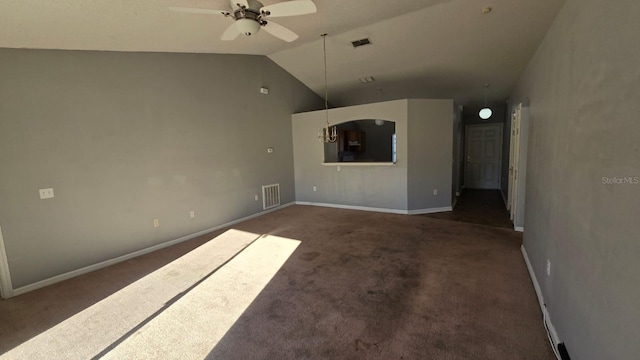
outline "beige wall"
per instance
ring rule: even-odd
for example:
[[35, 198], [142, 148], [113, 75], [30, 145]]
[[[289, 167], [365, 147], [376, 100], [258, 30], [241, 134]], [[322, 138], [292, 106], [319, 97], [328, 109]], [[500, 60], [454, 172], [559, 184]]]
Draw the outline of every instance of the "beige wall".
[[[295, 112], [321, 108], [322, 100], [266, 57], [221, 55], [18, 50], [0, 49], [0, 219], [14, 288], [139, 250], [260, 212], [263, 204], [253, 199], [264, 184], [281, 183], [282, 203], [294, 202], [293, 154], [290, 115]], [[37, 189], [54, 188], [55, 199], [40, 200]], [[261, 86], [270, 88], [268, 97], [258, 93]], [[153, 218], [160, 219], [160, 228], [153, 228]], [[190, 219], [189, 210], [195, 210], [196, 218]], [[267, 147], [274, 147], [274, 154], [267, 154]]]
[[[640, 178], [640, 69], [639, 22], [640, 2], [633, 0], [606, 2], [598, 0], [568, 0], [521, 78], [513, 95], [512, 104], [529, 98], [530, 111], [524, 244], [541, 287], [545, 302], [561, 341], [565, 343], [572, 359], [635, 359], [640, 353], [640, 285], [640, 228], [637, 221], [640, 210], [640, 184], [606, 184], [602, 178]], [[547, 276], [546, 265], [547, 258], [551, 263], [551, 274]]]
[[[409, 146], [408, 155], [409, 159], [408, 176], [408, 205], [410, 210], [450, 208], [452, 202], [452, 185], [453, 144], [454, 110], [453, 100], [426, 100], [411, 99], [409, 103]], [[433, 191], [437, 190], [436, 196]]]
[[[397, 100], [393, 101], [333, 109], [329, 111], [330, 122], [335, 124], [358, 119], [382, 119], [396, 121], [397, 151], [397, 163], [392, 166], [369, 166], [342, 164], [338, 167], [322, 165], [324, 159], [323, 144], [317, 140], [317, 132], [325, 123], [325, 111], [319, 111], [292, 115], [294, 149], [296, 200], [302, 202], [373, 208], [404, 213], [416, 210], [440, 210], [451, 206], [451, 193], [453, 150], [453, 100]], [[433, 196], [433, 189], [438, 189], [438, 195]], [[313, 191], [314, 185], [318, 191]]]
[[[317, 140], [317, 130], [325, 125], [325, 111], [317, 111], [292, 115], [293, 140], [295, 169], [296, 201], [321, 203], [401, 210], [407, 210], [407, 129], [408, 123], [407, 100], [395, 101], [331, 109], [329, 113], [330, 122], [335, 124], [360, 119], [380, 119], [396, 121], [397, 149], [397, 163], [392, 166], [358, 166], [342, 165], [339, 172], [336, 166], [323, 166], [324, 159], [323, 144]], [[315, 185], [318, 191], [312, 190]]]

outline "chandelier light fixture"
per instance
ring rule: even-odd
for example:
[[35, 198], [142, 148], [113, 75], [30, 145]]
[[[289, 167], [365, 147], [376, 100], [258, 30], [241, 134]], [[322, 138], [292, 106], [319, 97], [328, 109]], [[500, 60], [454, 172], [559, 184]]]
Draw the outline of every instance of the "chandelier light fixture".
[[484, 84], [484, 104], [485, 102], [484, 108], [483, 108], [479, 111], [479, 115], [481, 119], [485, 120], [489, 119], [492, 115], [492, 111], [487, 105], [487, 100], [486, 93], [487, 89], [489, 86], [489, 84]]
[[325, 143], [333, 143], [337, 141], [337, 131], [336, 126], [330, 126], [329, 120], [328, 103], [327, 73], [326, 41], [327, 33], [321, 35], [323, 39], [323, 45], [324, 67], [324, 90], [325, 94], [324, 98], [325, 102], [325, 117], [326, 123], [325, 127], [319, 130], [318, 135], [319, 141]]

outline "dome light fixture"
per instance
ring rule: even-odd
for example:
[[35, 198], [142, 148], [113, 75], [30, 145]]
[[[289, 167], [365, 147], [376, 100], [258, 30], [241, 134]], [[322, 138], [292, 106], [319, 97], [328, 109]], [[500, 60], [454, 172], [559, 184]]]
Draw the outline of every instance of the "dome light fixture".
[[236, 20], [236, 27], [240, 33], [241, 33], [247, 36], [251, 36], [253, 34], [257, 33], [260, 29], [260, 24], [258, 21], [251, 19], [245, 18], [240, 19]]
[[489, 119], [492, 115], [492, 111], [487, 105], [486, 91], [489, 86], [489, 84], [484, 84], [484, 89], [485, 87], [484, 93], [484, 97], [485, 103], [484, 108], [483, 108], [479, 111], [479, 115], [481, 119], [485, 120]]

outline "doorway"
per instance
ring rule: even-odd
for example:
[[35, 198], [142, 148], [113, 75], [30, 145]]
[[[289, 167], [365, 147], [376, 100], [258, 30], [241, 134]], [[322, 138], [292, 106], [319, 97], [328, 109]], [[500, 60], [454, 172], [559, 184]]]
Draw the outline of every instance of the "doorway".
[[501, 178], [502, 132], [502, 124], [498, 123], [497, 124], [475, 125], [467, 125], [465, 131], [465, 188], [484, 189], [499, 189]]

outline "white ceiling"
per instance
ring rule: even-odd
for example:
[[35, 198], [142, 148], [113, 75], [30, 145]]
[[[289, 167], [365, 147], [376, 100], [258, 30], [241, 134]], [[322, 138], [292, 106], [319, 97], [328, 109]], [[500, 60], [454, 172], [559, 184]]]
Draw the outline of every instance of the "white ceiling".
[[[283, 42], [262, 31], [251, 37], [241, 37], [231, 43], [218, 40], [232, 20], [218, 16], [176, 13], [167, 10], [167, 6], [177, 6], [226, 9], [228, 0], [1, 0], [0, 5], [0, 47], [18, 48], [135, 51], [255, 54], [266, 55], [319, 94], [323, 94], [323, 82], [321, 33], [328, 33], [327, 43], [329, 88], [330, 101], [335, 105], [349, 105], [396, 98], [455, 98], [460, 104], [475, 105], [482, 102], [484, 82], [492, 84], [487, 94], [490, 101], [504, 101], [565, 0], [315, 0], [319, 13], [296, 17], [278, 18], [277, 22], [290, 28], [301, 36], [293, 43]], [[353, 50], [350, 41], [369, 36], [373, 44]], [[358, 78], [371, 75], [378, 81], [362, 85]], [[494, 9], [490, 15], [482, 15], [481, 10], [488, 5]], [[262, 0], [264, 6], [282, 1], [276, 0]]]

